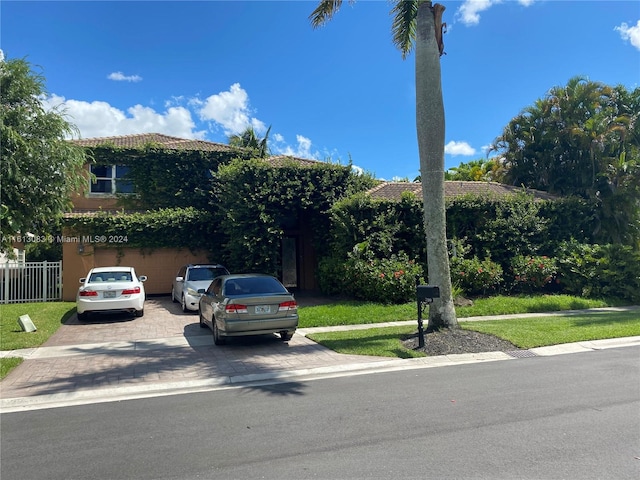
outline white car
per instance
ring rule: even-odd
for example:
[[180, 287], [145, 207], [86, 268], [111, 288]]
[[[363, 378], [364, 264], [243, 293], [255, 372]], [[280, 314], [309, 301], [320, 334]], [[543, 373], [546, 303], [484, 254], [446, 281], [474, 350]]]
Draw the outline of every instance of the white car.
[[229, 274], [229, 272], [224, 266], [217, 264], [189, 264], [181, 267], [173, 281], [171, 294], [173, 302], [180, 302], [181, 306], [183, 312], [193, 312], [198, 311], [200, 297], [209, 286], [212, 280], [217, 277], [224, 274]]
[[80, 279], [81, 286], [78, 291], [76, 299], [78, 320], [87, 320], [88, 314], [96, 312], [121, 312], [126, 311], [134, 313], [136, 317], [142, 317], [144, 313], [145, 290], [143, 284], [147, 279], [145, 275], [138, 276], [132, 267], [113, 266], [115, 267], [99, 267], [91, 269], [87, 277]]

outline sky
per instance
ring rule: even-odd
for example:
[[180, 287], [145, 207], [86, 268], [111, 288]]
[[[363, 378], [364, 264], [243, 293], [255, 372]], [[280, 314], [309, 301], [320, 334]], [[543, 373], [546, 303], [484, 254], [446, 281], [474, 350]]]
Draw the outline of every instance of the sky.
[[[78, 139], [154, 132], [227, 144], [229, 135], [240, 133], [250, 126], [262, 137], [270, 126], [269, 145], [272, 153], [349, 164], [384, 180], [413, 179], [420, 174], [415, 117], [415, 55], [403, 59], [391, 38], [390, 1], [344, 1], [341, 9], [327, 25], [313, 30], [308, 18], [318, 1], [67, 1], [1, 1], [0, 6], [0, 48], [5, 59], [26, 59], [46, 81], [45, 105], [62, 109], [68, 121], [79, 129]], [[512, 118], [556, 86], [564, 86], [574, 76], [633, 89], [640, 87], [640, 1], [504, 0], [442, 1], [447, 29], [441, 61], [446, 123], [445, 170], [487, 156], [487, 149]]]

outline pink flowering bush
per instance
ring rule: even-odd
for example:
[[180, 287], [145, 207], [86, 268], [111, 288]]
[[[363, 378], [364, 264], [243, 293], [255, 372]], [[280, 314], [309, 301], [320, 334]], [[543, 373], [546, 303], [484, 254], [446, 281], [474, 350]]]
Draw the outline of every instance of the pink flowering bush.
[[393, 254], [386, 258], [376, 258], [368, 252], [351, 253], [344, 265], [344, 293], [357, 299], [385, 303], [397, 304], [415, 300], [416, 292], [416, 276], [423, 277], [423, 268], [412, 260], [411, 261], [405, 253]]
[[497, 263], [488, 258], [481, 260], [475, 255], [473, 258], [454, 257], [450, 259], [450, 269], [452, 284], [460, 289], [467, 295], [474, 295], [491, 293], [497, 290], [503, 280], [503, 268]]
[[529, 256], [517, 255], [511, 261], [511, 272], [512, 276], [511, 280], [514, 291], [528, 293], [541, 290], [555, 280], [557, 273], [557, 264], [555, 259], [544, 256]]

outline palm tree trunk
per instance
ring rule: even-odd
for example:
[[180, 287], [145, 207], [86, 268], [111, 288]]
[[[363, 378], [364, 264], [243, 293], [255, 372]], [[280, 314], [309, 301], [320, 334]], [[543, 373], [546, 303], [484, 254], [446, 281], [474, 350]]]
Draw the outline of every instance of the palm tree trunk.
[[442, 92], [440, 63], [441, 45], [436, 39], [436, 34], [441, 35], [440, 24], [436, 25], [432, 2], [426, 1], [418, 8], [416, 28], [416, 115], [424, 214], [424, 222], [427, 246], [428, 283], [440, 287], [440, 297], [430, 306], [429, 329], [448, 328], [458, 328], [458, 323], [453, 302], [446, 236], [446, 216], [444, 198], [444, 162], [445, 118]]

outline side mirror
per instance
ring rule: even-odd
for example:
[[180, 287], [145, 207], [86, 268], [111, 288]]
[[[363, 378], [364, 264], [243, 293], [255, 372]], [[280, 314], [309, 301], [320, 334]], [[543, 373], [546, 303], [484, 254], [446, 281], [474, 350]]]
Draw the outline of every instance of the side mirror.
[[176, 282], [182, 282], [184, 281], [184, 277], [180, 276], [177, 276], [175, 279]]
[[139, 281], [144, 282], [147, 280], [147, 276], [146, 275], [142, 275], [138, 277], [139, 279]]
[[82, 284], [86, 282], [86, 277], [81, 278], [79, 279], [79, 283]]

